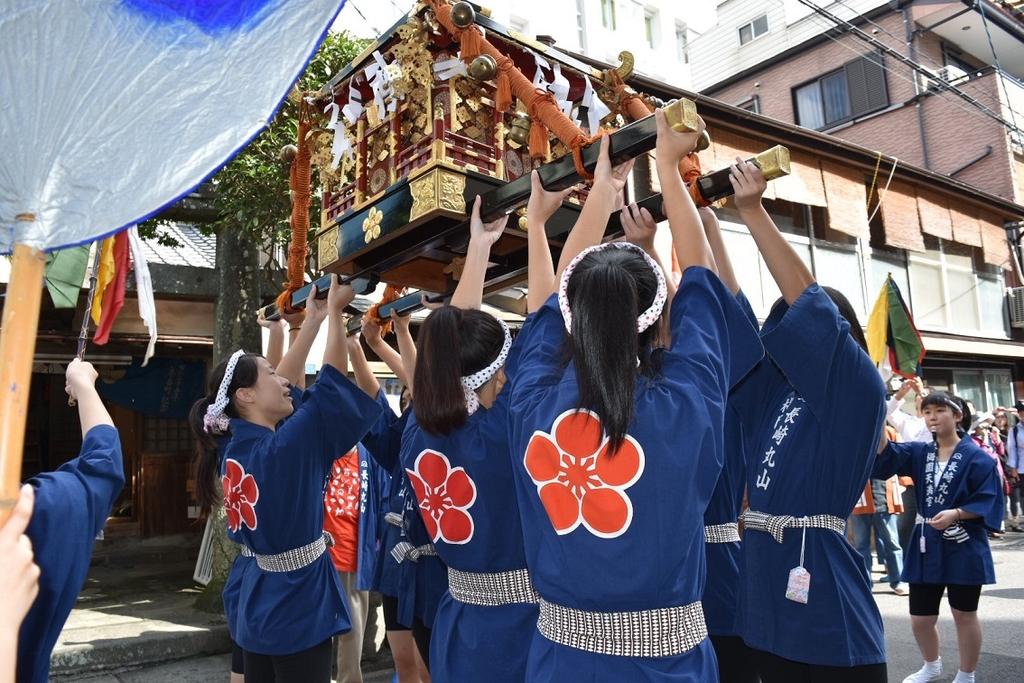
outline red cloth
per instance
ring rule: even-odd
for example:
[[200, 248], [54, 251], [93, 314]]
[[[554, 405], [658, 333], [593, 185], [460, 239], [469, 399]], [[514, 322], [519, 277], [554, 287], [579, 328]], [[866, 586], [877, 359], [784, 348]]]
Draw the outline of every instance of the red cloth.
[[129, 245], [127, 231], [122, 231], [115, 236], [113, 251], [115, 267], [114, 277], [104, 292], [102, 314], [92, 341], [97, 345], [103, 345], [107, 343], [115, 319], [123, 306], [125, 299], [127, 274], [129, 270]]
[[358, 451], [354, 449], [335, 461], [332, 467], [331, 478], [325, 494], [324, 528], [334, 538], [334, 546], [329, 549], [336, 570], [353, 573], [357, 570], [358, 550], [358, 538], [360, 503], [360, 472]]

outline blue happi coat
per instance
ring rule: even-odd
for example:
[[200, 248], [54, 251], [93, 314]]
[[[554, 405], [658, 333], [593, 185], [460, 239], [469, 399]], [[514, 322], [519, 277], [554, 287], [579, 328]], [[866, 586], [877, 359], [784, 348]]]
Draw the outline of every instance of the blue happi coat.
[[[420, 428], [413, 414], [406, 431], [401, 457], [427, 531], [441, 559], [450, 568], [473, 573], [495, 573], [526, 569], [521, 527], [512, 480], [512, 460], [509, 448], [509, 403], [518, 363], [520, 343], [515, 341], [504, 367], [508, 383], [489, 409], [481, 406], [467, 421], [465, 425], [446, 436], [431, 435]], [[460, 602], [444, 591], [439, 604], [431, 638], [430, 666], [432, 679], [439, 683], [482, 680], [513, 683], [525, 681], [527, 652], [537, 624], [537, 603], [485, 606]]]
[[[959, 508], [981, 517], [962, 520], [959, 524], [965, 534], [957, 534], [955, 528], [947, 530], [946, 535], [929, 524], [916, 524], [906, 550], [902, 580], [911, 583], [979, 585], [995, 583], [994, 568], [986, 530], [999, 531], [1003, 515], [1002, 490], [995, 460], [975, 443], [969, 435], [964, 435], [936, 483], [936, 448], [934, 442], [891, 443], [878, 457], [872, 474], [872, 478], [886, 478], [895, 474], [913, 478], [919, 517], [930, 518], [944, 510]], [[921, 540], [922, 533], [924, 537], [923, 550]]]
[[[707, 543], [705, 547], [707, 576], [702, 602], [709, 635], [716, 636], [736, 636], [735, 620], [740, 579], [741, 542]], [[704, 522], [706, 526], [737, 522], [742, 508], [746, 471], [744, 444], [744, 422], [736, 410], [735, 402], [731, 398], [727, 401], [724, 422], [724, 449], [723, 468], [704, 515]], [[741, 291], [736, 296], [753, 327], [757, 328], [758, 323], [745, 296]]]
[[[767, 356], [763, 362], [735, 388], [732, 399], [743, 422], [747, 463], [747, 492], [750, 510], [776, 515], [831, 515], [845, 521], [863, 490], [874, 460], [884, 416], [884, 386], [871, 360], [850, 335], [849, 326], [825, 291], [814, 283], [791, 306], [778, 303], [763, 326], [761, 336]], [[780, 544], [768, 533], [749, 529], [744, 533], [736, 631], [748, 646], [802, 663], [847, 667], [885, 662], [885, 649], [881, 617], [863, 573], [863, 560], [842, 534], [812, 527], [803, 534], [800, 529], [787, 529]], [[807, 605], [785, 598], [790, 571], [799, 565], [804, 537], [804, 567], [811, 577]]]
[[55, 471], [40, 474], [28, 481], [35, 490], [35, 503], [26, 534], [32, 543], [35, 563], [40, 567], [39, 592], [21, 625], [18, 638], [17, 679], [20, 683], [44, 683], [48, 678], [51, 652], [85, 582], [89, 567], [95, 538], [102, 529], [125, 482], [121, 446], [117, 430], [110, 425], [100, 425], [88, 430], [79, 455]]
[[[511, 426], [516, 492], [523, 529], [527, 562], [536, 589], [543, 601], [590, 612], [641, 611], [688, 605], [701, 601], [705, 579], [703, 515], [722, 469], [724, 411], [729, 386], [761, 358], [763, 351], [755, 331], [732, 295], [709, 269], [688, 267], [670, 309], [671, 346], [661, 354], [660, 371], [653, 377], [638, 376], [635, 389], [635, 414], [622, 447], [610, 458], [598, 415], [576, 411], [579, 397], [574, 363], [560, 363], [566, 329], [555, 295], [532, 316], [531, 325], [520, 334], [521, 358], [511, 397]], [[652, 658], [595, 654], [550, 640], [537, 631], [532, 640], [526, 679], [532, 682], [598, 680], [704, 682], [717, 679], [716, 659], [708, 639], [675, 656]]]
[[[309, 545], [323, 535], [323, 490], [337, 454], [349, 451], [366, 433], [380, 414], [380, 406], [334, 368], [326, 364], [316, 382], [307, 390], [293, 414], [274, 431], [237, 418], [230, 421], [231, 438], [224, 450], [222, 475], [226, 492], [225, 503], [231, 540], [248, 546], [255, 554], [272, 555]], [[251, 561], [241, 568], [234, 639], [245, 651], [269, 655], [284, 655], [300, 652], [350, 628], [346, 599], [328, 552], [307, 566], [291, 572], [267, 572]]]

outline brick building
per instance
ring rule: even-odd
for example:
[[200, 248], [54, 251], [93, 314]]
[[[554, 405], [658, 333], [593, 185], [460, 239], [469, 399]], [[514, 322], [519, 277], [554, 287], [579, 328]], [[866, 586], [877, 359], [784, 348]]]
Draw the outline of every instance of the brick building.
[[[817, 277], [847, 293], [866, 312], [878, 288], [866, 285], [878, 269], [890, 270], [909, 300], [930, 352], [924, 364], [925, 377], [935, 386], [947, 386], [973, 399], [978, 407], [992, 408], [1024, 394], [1020, 329], [1012, 325], [1006, 301], [1014, 301], [1012, 286], [1021, 284], [1017, 244], [1021, 223], [987, 221], [984, 208], [936, 200], [925, 187], [902, 184], [899, 169], [918, 167], [1018, 205], [1024, 203], [1024, 27], [1020, 12], [1001, 0], [879, 2], [875, 0], [726, 0], [718, 4], [717, 24], [690, 44], [693, 82], [703, 95], [779, 121], [826, 134], [876, 153], [875, 169], [866, 173], [869, 206], [880, 206], [868, 237], [854, 238], [833, 231], [811, 238], [827, 256]], [[1004, 228], [1010, 245], [995, 244], [1004, 239], [998, 228]]]

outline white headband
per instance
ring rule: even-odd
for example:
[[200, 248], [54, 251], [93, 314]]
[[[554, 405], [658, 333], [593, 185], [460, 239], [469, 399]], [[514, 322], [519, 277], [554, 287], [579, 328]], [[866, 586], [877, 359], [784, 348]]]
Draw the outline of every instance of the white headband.
[[495, 359], [486, 367], [471, 375], [463, 376], [461, 380], [466, 400], [467, 413], [473, 415], [479, 407], [479, 398], [475, 390], [488, 382], [504, 364], [508, 356], [512, 341], [510, 331], [505, 322], [499, 319], [498, 322], [504, 331], [504, 342], [501, 350]]
[[234, 371], [240, 358], [246, 354], [240, 349], [233, 353], [227, 363], [224, 374], [218, 389], [215, 401], [208, 406], [204, 418], [204, 430], [208, 433], [217, 435], [222, 434], [229, 428], [229, 420], [224, 412], [229, 402], [227, 392], [232, 380]]
[[637, 317], [637, 330], [638, 334], [643, 332], [656, 322], [661, 315], [667, 300], [667, 287], [665, 277], [657, 262], [640, 247], [629, 242], [611, 242], [593, 246], [583, 250], [572, 260], [562, 273], [558, 295], [558, 302], [567, 331], [572, 334], [572, 315], [568, 300], [567, 289], [569, 280], [575, 268], [587, 254], [611, 248], [620, 248], [631, 249], [642, 255], [656, 275], [657, 281], [657, 291], [650, 307]]

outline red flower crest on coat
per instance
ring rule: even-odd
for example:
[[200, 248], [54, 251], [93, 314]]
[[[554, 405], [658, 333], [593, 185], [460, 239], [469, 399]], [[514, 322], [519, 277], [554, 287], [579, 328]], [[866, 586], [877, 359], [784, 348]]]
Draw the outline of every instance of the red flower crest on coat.
[[255, 530], [257, 526], [257, 518], [255, 506], [259, 498], [259, 489], [255, 479], [251, 474], [247, 474], [241, 464], [233, 459], [227, 459], [225, 465], [225, 473], [221, 480], [224, 504], [227, 517], [228, 529], [232, 532], [237, 532], [243, 524], [250, 530]]
[[568, 534], [582, 524], [589, 531], [600, 538], [616, 538], [630, 527], [633, 514], [632, 502], [624, 491], [638, 481], [645, 467], [645, 455], [638, 442], [628, 434], [617, 452], [611, 455], [599, 418], [593, 412], [572, 410], [563, 413], [553, 423], [551, 434], [537, 430], [529, 442], [524, 459], [526, 470], [537, 487], [539, 497], [557, 534]]
[[450, 544], [459, 545], [467, 543], [472, 539], [474, 531], [473, 517], [467, 511], [476, 500], [476, 485], [461, 466], [453, 468], [445, 455], [428, 449], [418, 454], [413, 470], [406, 469], [412, 487], [415, 493], [426, 529], [433, 542], [440, 540]]

